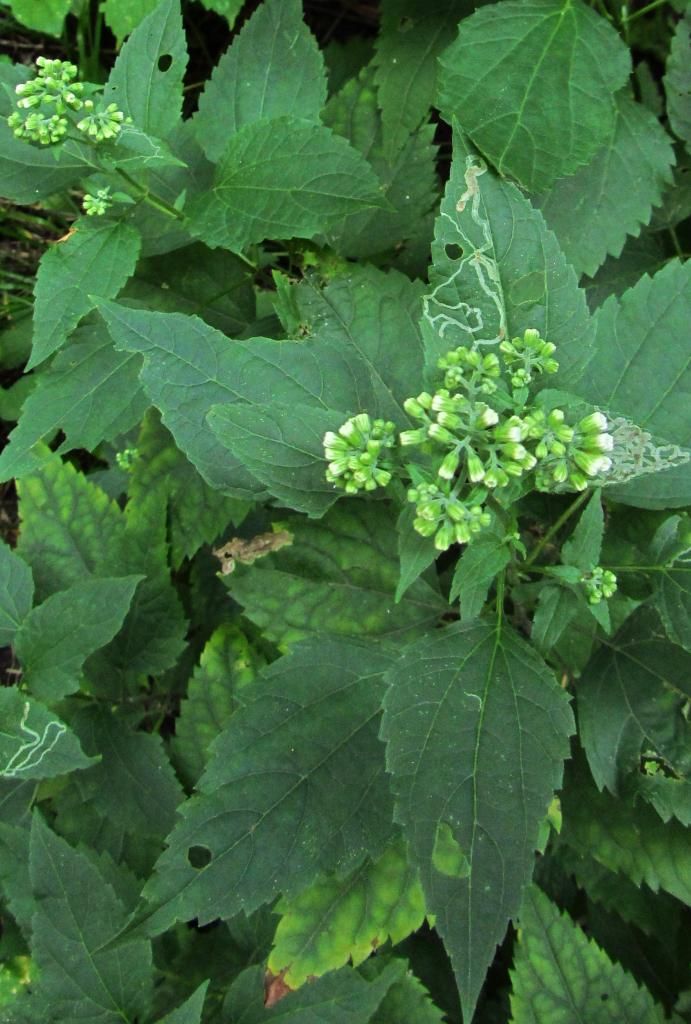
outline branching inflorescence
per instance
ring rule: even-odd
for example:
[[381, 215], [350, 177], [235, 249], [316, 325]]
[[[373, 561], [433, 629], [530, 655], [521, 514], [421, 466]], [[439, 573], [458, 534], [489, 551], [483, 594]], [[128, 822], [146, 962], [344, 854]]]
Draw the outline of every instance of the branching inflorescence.
[[467, 543], [495, 520], [498, 512], [528, 490], [551, 491], [566, 489], [580, 491], [610, 471], [613, 440], [605, 414], [595, 411], [570, 423], [564, 409], [549, 406], [539, 391], [531, 397], [530, 388], [541, 375], [556, 373], [555, 345], [542, 339], [537, 330], [527, 329], [523, 336], [499, 344], [500, 355], [459, 346], [439, 358], [437, 366], [443, 377], [434, 393], [424, 391], [404, 402], [404, 410], [417, 426], [399, 432], [397, 445], [394, 424], [359, 413], [324, 438], [328, 480], [350, 495], [387, 486], [395, 476], [408, 481], [407, 499], [415, 505], [414, 529], [424, 537], [434, 537], [435, 548], [444, 552], [454, 543]]

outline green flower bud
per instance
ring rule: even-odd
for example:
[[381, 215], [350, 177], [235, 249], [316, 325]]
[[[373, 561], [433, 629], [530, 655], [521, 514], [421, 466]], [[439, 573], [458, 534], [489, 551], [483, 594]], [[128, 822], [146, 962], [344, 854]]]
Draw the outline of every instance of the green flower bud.
[[[477, 483], [485, 480], [486, 476], [485, 466], [477, 453], [473, 449], [469, 449], [467, 457], [467, 466], [470, 482]], [[488, 486], [492, 486], [490, 483]]]
[[458, 469], [460, 461], [460, 449], [455, 449], [446, 455], [438, 471], [438, 475], [444, 479], [449, 480], [453, 479]]
[[420, 428], [415, 430], [409, 430], [401, 432], [399, 436], [399, 441], [402, 446], [411, 446], [423, 444], [427, 441], [427, 428]]

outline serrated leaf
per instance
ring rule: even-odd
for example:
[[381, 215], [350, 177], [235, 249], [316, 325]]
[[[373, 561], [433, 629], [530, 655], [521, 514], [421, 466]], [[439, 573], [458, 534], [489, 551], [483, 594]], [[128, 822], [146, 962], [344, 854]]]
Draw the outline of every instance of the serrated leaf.
[[285, 517], [281, 523], [294, 536], [291, 544], [243, 569], [239, 568], [225, 579], [232, 597], [242, 605], [246, 616], [259, 626], [267, 637], [283, 647], [306, 637], [318, 638], [322, 634], [359, 637], [363, 636], [399, 644], [434, 627], [447, 609], [446, 603], [434, 587], [422, 580], [413, 583], [397, 604], [394, 595], [399, 574], [394, 521], [391, 511], [382, 504], [343, 501], [320, 522], [311, 523], [298, 516]]
[[413, 521], [416, 513], [411, 505], [407, 504], [402, 509], [397, 523], [398, 551], [400, 570], [399, 578], [395, 594], [396, 604], [400, 601], [410, 587], [435, 560], [437, 556], [437, 552], [429, 538], [424, 538], [413, 529]]
[[148, 942], [135, 939], [112, 950], [101, 952], [100, 948], [121, 926], [126, 916], [123, 905], [89, 858], [73, 848], [50, 829], [36, 811], [32, 824], [30, 854], [30, 875], [37, 906], [33, 921], [33, 953], [39, 973], [38, 992], [49, 1001], [49, 1013], [44, 1019], [47, 1024], [78, 1020], [84, 1024], [118, 1024], [147, 1015], [150, 1006], [152, 975], [151, 951]]
[[443, 1024], [443, 1011], [433, 1004], [428, 992], [412, 971], [408, 972], [392, 985], [378, 1009], [371, 1019], [371, 1024], [399, 1024], [403, 1021], [407, 1024]]
[[556, 344], [560, 370], [552, 379], [555, 386], [568, 389], [580, 376], [591, 350], [593, 330], [582, 291], [578, 287], [575, 272], [567, 263], [553, 234], [546, 227], [542, 216], [515, 187], [489, 170], [456, 129], [450, 177], [435, 226], [430, 275], [431, 292], [423, 299], [423, 321], [427, 367], [435, 373], [438, 356], [459, 345], [498, 344], [502, 339], [519, 336], [532, 327]]
[[92, 452], [103, 440], [110, 440], [124, 433], [140, 420], [147, 406], [147, 400], [139, 384], [138, 375], [142, 360], [137, 355], [115, 351], [102, 325], [88, 324], [78, 328], [68, 343], [56, 356], [48, 368], [39, 375], [36, 385], [24, 403], [19, 424], [10, 436], [9, 444], [0, 455], [0, 477], [4, 479], [17, 478], [41, 466], [41, 456], [32, 450], [39, 440], [50, 440], [59, 428], [66, 436], [58, 451], [62, 453], [80, 447]]
[[282, 976], [285, 983], [292, 989], [300, 988], [311, 976], [319, 977], [344, 965], [349, 959], [355, 967], [367, 958], [376, 948], [389, 940], [395, 945], [422, 925], [425, 915], [425, 903], [417, 872], [409, 866], [404, 842], [396, 840], [376, 862], [366, 861], [348, 877], [322, 876], [294, 898], [280, 900], [274, 910], [281, 915], [268, 964], [269, 971]]
[[86, 670], [91, 687], [102, 696], [122, 698], [122, 687], [139, 674], [154, 674], [170, 667], [183, 649], [186, 625], [179, 599], [171, 583], [167, 561], [166, 512], [164, 503], [153, 501], [131, 515], [126, 515], [96, 486], [56, 455], [47, 452], [40, 472], [26, 477], [19, 484], [22, 525], [19, 549], [32, 568], [40, 598], [65, 589], [89, 575], [98, 578], [125, 572], [148, 577], [139, 584], [122, 628], [113, 641], [88, 660]]
[[546, 653], [558, 644], [562, 636], [576, 616], [579, 610], [579, 602], [578, 597], [571, 589], [546, 584], [541, 587], [537, 606], [532, 625], [531, 638], [538, 648]]
[[[652, 435], [652, 451], [643, 450], [643, 475], [607, 490], [607, 494], [624, 503], [646, 508], [678, 507], [691, 502], [691, 469], [676, 446], [691, 447], [691, 424], [685, 410], [684, 396], [691, 390], [691, 357], [685, 340], [685, 330], [691, 316], [691, 266], [672, 260], [652, 278], [644, 277], [618, 301], [613, 296], [598, 310], [596, 318], [596, 343], [577, 390], [590, 401], [615, 415], [626, 417]], [[667, 339], [662, 361], [659, 356], [661, 338]], [[665, 462], [677, 459], [676, 468], [664, 469]], [[624, 452], [624, 467], [631, 461], [631, 453]], [[614, 480], [617, 474], [615, 456]]]
[[[285, 995], [272, 1007], [269, 1020], [287, 1020], [296, 1024], [368, 1024], [390, 988], [403, 974], [403, 961], [392, 961], [370, 984], [354, 969], [347, 967], [319, 979], [297, 992]], [[223, 1022], [241, 1021], [245, 1024], [262, 1024], [268, 1018], [265, 1004], [264, 973], [262, 967], [251, 967], [244, 971], [233, 983], [224, 1001], [222, 1015]]]
[[468, 622], [479, 615], [487, 599], [488, 593], [494, 579], [508, 564], [511, 559], [511, 552], [504, 540], [496, 535], [487, 534], [481, 536], [465, 549], [456, 566], [451, 586], [450, 602], [460, 599], [461, 621]]
[[[531, 877], [541, 821], [560, 779], [573, 722], [566, 696], [546, 666], [523, 640], [488, 623], [452, 626], [407, 648], [386, 675], [390, 686], [385, 699], [382, 735], [387, 742], [387, 763], [396, 800], [396, 815], [410, 844], [411, 858], [420, 870], [427, 905], [453, 963], [465, 1015], [471, 1019], [485, 974], [510, 918], [517, 912], [522, 888]], [[434, 868], [434, 851], [439, 825], [447, 826], [470, 868], [451, 875]]]
[[511, 976], [512, 982], [511, 1008], [513, 1024], [549, 1024], [563, 1014], [567, 1006], [570, 1018], [616, 1024], [625, 1020], [644, 1021], [648, 1024], [662, 1024], [666, 1017], [662, 1008], [655, 1004], [651, 995], [617, 964], [536, 886], [531, 886], [525, 893], [519, 916], [518, 944]]
[[626, 290], [634, 286], [644, 274], [654, 275], [666, 261], [665, 251], [659, 240], [659, 236], [644, 231], [639, 237], [629, 236], [619, 258], [607, 258], [594, 277], [581, 279], [581, 287], [585, 290], [590, 309], [594, 311], [611, 295], [621, 296]]
[[74, 584], [68, 589], [54, 593], [28, 614], [15, 635], [14, 648], [23, 668], [23, 682], [38, 699], [53, 703], [79, 688], [79, 675], [86, 658], [109, 642], [121, 627], [137, 586], [143, 577], [139, 575], [116, 578], [87, 579]]
[[143, 893], [150, 904], [139, 914], [140, 927], [155, 935], [175, 921], [196, 917], [200, 925], [244, 910], [247, 914], [281, 893], [291, 896], [301, 889], [319, 872], [353, 870], [367, 854], [378, 856], [392, 835], [392, 805], [384, 769], [384, 751], [376, 737], [385, 671], [392, 659], [373, 647], [345, 639], [308, 641], [264, 671], [247, 705], [237, 710], [215, 744], [212, 757], [198, 785], [199, 793], [181, 806], [182, 819], [169, 837], [169, 843]]
[[435, 99], [437, 75], [437, 58], [452, 40], [460, 14], [458, 0], [385, 0], [381, 5], [380, 30], [375, 49], [376, 82], [384, 129], [384, 142], [389, 150], [395, 152], [401, 148], [409, 135], [426, 116]]
[[173, 745], [173, 758], [184, 781], [191, 785], [196, 783], [207, 762], [212, 742], [227, 725], [233, 712], [246, 701], [245, 688], [253, 684], [258, 671], [264, 663], [264, 658], [252, 649], [246, 637], [234, 624], [226, 623], [216, 629], [206, 644], [187, 688], [186, 697], [181, 703]]
[[[180, 0], [159, 0], [154, 9], [141, 20], [119, 53], [104, 90], [104, 103], [115, 102], [142, 132], [164, 140], [173, 132], [181, 118], [183, 92], [182, 85], [188, 57], [180, 9]], [[143, 7], [140, 2], [138, 14]]]
[[3, 541], [0, 545], [0, 647], [10, 646], [19, 627], [30, 611], [33, 603], [34, 583], [30, 566]]
[[237, 17], [243, 5], [244, 0], [201, 0], [202, 6], [223, 16], [227, 21], [230, 29], [232, 28]]
[[562, 548], [561, 560], [565, 566], [574, 566], [586, 573], [599, 563], [600, 555], [604, 533], [604, 514], [599, 490], [595, 490], [585, 507], [579, 518], [576, 526], [571, 535]]
[[86, 756], [73, 732], [46, 707], [15, 687], [1, 687], [0, 692], [0, 720], [2, 727], [0, 734], [0, 777], [11, 779], [36, 779], [49, 778], [90, 767], [94, 759]]
[[688, 841], [688, 830], [676, 821], [662, 822], [655, 810], [639, 800], [633, 807], [603, 791], [599, 793], [588, 774], [587, 768], [580, 766], [567, 774], [567, 783], [561, 795], [563, 815], [562, 840], [583, 855], [589, 855], [610, 870], [621, 872], [637, 885], [645, 882], [655, 893], [661, 888], [686, 904], [691, 903], [691, 852]]
[[136, 446], [137, 455], [131, 472], [128, 493], [130, 514], [136, 514], [138, 509], [144, 510], [153, 499], [168, 508], [168, 528], [173, 568], [178, 569], [185, 558], [191, 558], [203, 544], [213, 542], [231, 524], [238, 526], [248, 513], [248, 506], [211, 489], [175, 445], [169, 432], [162, 426], [155, 410], [151, 410], [142, 423]]
[[686, 520], [675, 516], [662, 525], [655, 538], [652, 551], [659, 563], [653, 575], [654, 601], [668, 635], [673, 642], [691, 652], [691, 562]]
[[201, 1024], [202, 1014], [206, 993], [209, 983], [210, 982], [206, 981], [201, 984], [189, 998], [182, 1004], [159, 1021], [159, 1024]]
[[114, 304], [103, 304], [101, 310], [117, 348], [144, 353], [145, 359], [141, 380], [152, 402], [161, 410], [162, 418], [180, 448], [212, 487], [242, 498], [266, 497], [266, 490], [216, 438], [205, 419], [210, 407], [239, 401], [264, 409], [272, 404], [317, 406], [326, 409], [344, 408], [350, 415], [364, 410], [407, 426], [408, 420], [401, 403], [419, 384], [422, 362], [421, 344], [415, 320], [421, 288], [398, 273], [385, 274], [372, 267], [363, 267], [321, 290], [309, 283], [296, 289], [297, 304], [310, 336], [308, 341], [284, 342], [261, 338], [232, 342], [197, 318], [133, 310]]
[[691, 654], [667, 641], [654, 614], [647, 607], [634, 614], [612, 641], [600, 649], [586, 667], [579, 682], [577, 692], [580, 735], [597, 788], [607, 787], [613, 794], [633, 797], [638, 793], [656, 805], [655, 792], [649, 793], [649, 777], [645, 773], [645, 761], [654, 764], [657, 757], [673, 774], [668, 783], [679, 792], [676, 808], [683, 823], [690, 824], [691, 788], [687, 776], [691, 768], [691, 729], [683, 714], [683, 706], [691, 695]]
[[579, 0], [511, 0], [482, 8], [461, 22], [458, 38], [441, 56], [437, 106], [450, 124], [455, 116], [478, 149], [492, 162], [500, 174], [513, 177], [530, 190], [541, 191], [588, 162], [613, 133], [615, 118], [614, 94], [625, 85], [631, 68], [630, 54], [612, 26]]
[[15, 202], [30, 204], [75, 184], [92, 170], [88, 161], [82, 158], [80, 149], [64, 147], [57, 158], [53, 148], [40, 148], [16, 138], [7, 124], [6, 118], [0, 116], [0, 195]]
[[312, 34], [303, 21], [301, 0], [265, 0], [234, 38], [231, 46], [218, 63], [199, 100], [199, 109], [193, 120], [196, 135], [208, 158], [215, 163], [221, 159], [229, 137], [247, 125], [290, 115], [315, 123], [326, 100], [326, 78], [322, 55]]
[[672, 39], [666, 67], [664, 82], [667, 105], [667, 113], [671, 127], [675, 134], [686, 143], [687, 147], [691, 146], [691, 74], [689, 70], [691, 59], [691, 13], [687, 10], [684, 17], [678, 21]]
[[426, 266], [429, 247], [429, 222], [438, 197], [433, 126], [427, 125], [402, 140], [400, 146], [388, 152], [383, 141], [382, 116], [377, 107], [377, 94], [374, 82], [374, 70], [371, 66], [362, 70], [356, 79], [350, 80], [329, 102], [323, 116], [326, 124], [348, 140], [371, 164], [381, 183], [381, 190], [390, 205], [390, 210], [374, 210], [353, 214], [326, 237], [330, 244], [347, 257], [360, 257], [393, 251], [387, 260], [399, 266], [406, 253], [421, 251], [421, 274]]
[[60, 347], [85, 314], [95, 307], [95, 300], [92, 296], [111, 298], [117, 294], [134, 270], [141, 244], [139, 233], [125, 222], [112, 222], [86, 217], [78, 220], [67, 239], [56, 243], [42, 257], [35, 282], [34, 329], [34, 341], [27, 370], [37, 366]]
[[660, 204], [666, 186], [672, 181], [673, 150], [670, 138], [655, 117], [623, 91], [616, 99], [617, 112], [614, 132], [588, 164], [572, 175], [555, 182], [548, 191], [534, 200], [543, 213], [550, 229], [554, 231], [565, 254], [578, 273], [593, 275], [608, 255], [620, 256], [627, 235], [638, 234], [642, 225], [650, 221], [653, 206]]
[[[100, 763], [80, 775], [76, 782], [80, 805], [95, 813], [105, 826], [101, 840], [91, 837], [91, 845], [99, 850], [104, 849], [119, 861], [129, 859], [126, 837], [131, 834], [136, 846], [136, 862], [130, 866], [149, 872], [162, 847], [164, 839], [175, 823], [176, 810], [183, 797], [183, 793], [163, 746], [160, 736], [132, 730], [126, 723], [104, 708], [90, 707], [71, 715], [71, 724], [87, 754], [101, 754]], [[79, 837], [79, 807], [74, 823], [75, 838]], [[64, 816], [59, 819], [62, 827], [69, 824]]]
[[141, 303], [143, 308], [155, 309], [159, 312], [176, 312], [198, 316], [230, 338], [242, 334], [255, 319], [256, 303], [248, 268], [235, 255], [223, 250], [212, 251], [199, 242], [160, 256], [153, 256], [138, 263], [136, 274], [127, 284], [121, 298]]
[[325, 478], [326, 462], [324, 452], [323, 439], [326, 432], [347, 419], [347, 415], [328, 409], [296, 404], [290, 406], [273, 402], [265, 409], [242, 403], [212, 407], [206, 417], [211, 429], [225, 449], [239, 459], [247, 470], [263, 485], [279, 505], [319, 518], [336, 502], [341, 494]]
[[195, 235], [212, 247], [220, 246], [239, 253], [249, 244], [267, 239], [310, 238], [333, 227], [350, 214], [387, 205], [380, 192], [379, 183], [370, 166], [352, 146], [325, 127], [291, 116], [247, 124], [231, 136], [219, 160], [211, 190], [190, 203], [189, 212]]

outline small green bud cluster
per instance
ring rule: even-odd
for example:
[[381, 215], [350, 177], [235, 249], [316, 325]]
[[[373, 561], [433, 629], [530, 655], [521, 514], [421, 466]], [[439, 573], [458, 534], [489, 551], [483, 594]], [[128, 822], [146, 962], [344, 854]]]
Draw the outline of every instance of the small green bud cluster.
[[95, 194], [86, 193], [83, 198], [83, 208], [85, 213], [89, 216], [100, 216], [105, 214], [112, 205], [111, 191], [109, 187], [97, 190]]
[[115, 456], [115, 461], [119, 468], [127, 472], [131, 470], [139, 453], [137, 447], [128, 447], [119, 452], [117, 452]]
[[395, 424], [381, 419], [372, 420], [367, 413], [361, 413], [347, 420], [336, 433], [330, 431], [325, 434], [323, 443], [326, 457], [329, 463], [326, 473], [327, 480], [351, 495], [363, 491], [371, 491], [379, 487], [385, 487], [391, 481], [393, 466], [388, 454], [395, 444]]
[[17, 138], [45, 145], [55, 144], [63, 140], [72, 121], [71, 114], [78, 111], [89, 111], [76, 124], [77, 129], [97, 142], [115, 138], [119, 132], [125, 115], [112, 103], [102, 111], [95, 111], [93, 100], [83, 98], [87, 86], [76, 79], [78, 68], [70, 62], [38, 57], [36, 77], [16, 86], [17, 108], [8, 118], [8, 124]]
[[617, 589], [617, 578], [614, 573], [599, 566], [595, 566], [591, 571], [583, 574], [581, 580], [584, 586], [589, 603], [593, 605], [599, 604], [604, 599], [608, 599], [613, 596]]
[[[400, 449], [419, 449], [409, 469], [414, 484], [408, 491], [408, 499], [415, 504], [414, 528], [423, 536], [434, 537], [435, 547], [443, 552], [454, 543], [468, 543], [476, 533], [490, 525], [492, 517], [485, 504], [508, 507], [526, 488], [510, 486], [532, 473], [532, 484], [540, 490], [552, 491], [564, 485], [583, 491], [591, 480], [610, 470], [613, 442], [605, 415], [595, 411], [570, 425], [562, 409], [546, 410], [528, 400], [528, 386], [539, 374], [554, 373], [559, 366], [553, 356], [555, 345], [543, 340], [536, 330], [526, 330], [523, 337], [499, 344], [500, 356], [461, 346], [439, 357], [437, 366], [443, 373], [443, 385], [433, 392], [424, 391], [402, 403], [407, 414], [416, 425], [399, 433]], [[346, 422], [337, 435], [328, 432], [324, 441], [329, 466], [326, 477], [350, 493], [386, 485], [393, 475], [390, 460], [382, 466], [382, 450], [393, 447], [393, 424], [382, 424], [387, 437], [370, 450], [372, 424], [364, 413]], [[508, 390], [502, 373], [507, 372], [513, 391]]]
[[523, 338], [502, 341], [499, 346], [504, 358], [504, 363], [509, 371], [511, 383], [514, 388], [526, 387], [533, 381], [535, 374], [548, 373], [555, 373], [559, 367], [558, 362], [551, 357], [556, 350], [555, 345], [542, 339], [536, 329], [526, 329]]

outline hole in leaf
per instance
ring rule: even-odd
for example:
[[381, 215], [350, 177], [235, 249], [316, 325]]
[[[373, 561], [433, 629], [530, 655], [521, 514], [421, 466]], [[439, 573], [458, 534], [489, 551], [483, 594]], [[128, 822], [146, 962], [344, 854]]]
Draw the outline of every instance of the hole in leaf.
[[404, 33], [408, 31], [413, 27], [414, 23], [414, 19], [410, 17], [406, 16], [402, 16], [399, 21], [397, 27], [399, 32]]
[[452, 260], [459, 260], [463, 255], [463, 249], [458, 243], [447, 243], [445, 246], [445, 252], [447, 257]]
[[603, 993], [600, 995], [600, 999], [603, 1003], [604, 1002], [608, 1001], [609, 997], [609, 993]]
[[190, 865], [196, 869], [201, 869], [207, 866], [210, 862], [212, 858], [211, 852], [206, 846], [197, 845], [189, 848], [187, 856]]
[[159, 57], [157, 66], [159, 71], [164, 72], [168, 71], [172, 64], [173, 60], [172, 55], [168, 54], [164, 54]]

